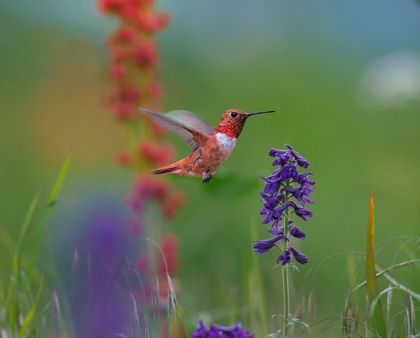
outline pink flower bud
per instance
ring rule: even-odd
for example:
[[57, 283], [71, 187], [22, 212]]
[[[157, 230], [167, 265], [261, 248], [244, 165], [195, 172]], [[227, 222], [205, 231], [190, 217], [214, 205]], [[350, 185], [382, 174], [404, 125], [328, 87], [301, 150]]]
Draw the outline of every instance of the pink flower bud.
[[145, 41], [140, 43], [134, 48], [133, 57], [134, 61], [142, 68], [151, 68], [155, 67], [158, 61], [158, 52], [157, 47], [153, 40]]
[[122, 65], [116, 64], [112, 64], [109, 69], [109, 75], [111, 79], [119, 81], [124, 79], [127, 77], [127, 73], [125, 69]]

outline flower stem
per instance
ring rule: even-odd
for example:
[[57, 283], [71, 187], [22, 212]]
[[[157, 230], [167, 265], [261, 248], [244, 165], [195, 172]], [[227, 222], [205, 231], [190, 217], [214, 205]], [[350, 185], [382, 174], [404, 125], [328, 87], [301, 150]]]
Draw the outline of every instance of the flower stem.
[[[284, 310], [283, 333], [283, 337], [286, 337], [289, 332], [288, 326], [287, 328], [289, 313], [289, 301], [290, 303], [289, 294], [288, 271], [288, 266], [287, 264], [282, 267], [283, 283], [283, 288]], [[285, 210], [284, 225], [284, 236], [288, 237], [289, 233], [289, 213], [288, 209]], [[283, 244], [283, 251], [284, 253], [288, 246], [288, 241], [284, 239]], [[285, 195], [285, 199], [284, 203], [286, 204], [289, 199], [289, 195], [286, 191]], [[290, 183], [290, 178], [286, 182], [286, 186], [289, 187]]]

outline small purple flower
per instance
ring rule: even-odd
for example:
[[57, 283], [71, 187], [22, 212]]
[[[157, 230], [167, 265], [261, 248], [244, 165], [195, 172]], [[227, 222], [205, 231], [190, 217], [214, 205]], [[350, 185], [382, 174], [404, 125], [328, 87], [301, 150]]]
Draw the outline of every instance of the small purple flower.
[[299, 239], [303, 239], [307, 236], [306, 235], [303, 231], [301, 231], [299, 227], [291, 226], [289, 226], [289, 231], [292, 236]]
[[313, 186], [315, 183], [315, 181], [309, 179], [308, 176], [313, 175], [315, 175], [311, 172], [309, 172], [305, 173], [299, 174], [297, 180], [295, 181], [299, 184], [307, 186]]
[[310, 188], [305, 187], [307, 186], [302, 185], [301, 187], [295, 188], [292, 187], [286, 188], [281, 189], [281, 193], [287, 192], [288, 193], [292, 196], [304, 206], [305, 203], [311, 204], [315, 203], [304, 196], [308, 196], [314, 191]]
[[291, 155], [294, 157], [297, 162], [297, 163], [300, 167], [305, 168], [305, 169], [309, 167], [309, 162], [304, 158], [289, 145], [287, 143], [286, 146], [290, 151]]
[[294, 258], [297, 262], [301, 264], [305, 264], [308, 263], [308, 258], [302, 253], [293, 247], [289, 247], [289, 248], [292, 253]]
[[277, 260], [277, 264], [280, 264], [281, 261], [283, 266], [287, 264], [291, 263], [292, 257], [292, 253], [290, 249], [291, 248], [286, 248], [288, 249], [284, 250], [283, 254], [280, 255]]
[[268, 230], [268, 234], [269, 233], [273, 235], [285, 234], [284, 233], [284, 227], [275, 227], [277, 228], [272, 228]]
[[281, 194], [277, 196], [272, 196], [262, 193], [259, 194], [264, 198], [260, 201], [264, 202], [264, 205], [266, 208], [273, 209], [279, 204], [284, 202], [285, 195], [283, 194]]
[[299, 206], [299, 205], [292, 201], [287, 202], [290, 203], [294, 209], [296, 215], [305, 221], [307, 221], [307, 217], [312, 217], [314, 213], [308, 210], [303, 206]]
[[272, 165], [275, 166], [279, 165], [282, 166], [288, 164], [288, 163], [290, 159], [290, 152], [285, 150], [276, 149], [272, 148], [269, 152], [269, 156], [278, 158], [274, 161]]
[[283, 233], [279, 233], [274, 237], [269, 239], [263, 240], [259, 240], [253, 241], [253, 242], [257, 243], [253, 245], [255, 254], [262, 254], [267, 252], [273, 248], [273, 247], [278, 241], [283, 240], [288, 240], [288, 239]]
[[200, 320], [197, 326], [197, 331], [190, 333], [190, 337], [195, 338], [252, 338], [255, 336], [247, 330], [243, 329], [241, 323], [237, 322], [232, 325], [228, 327], [221, 326], [216, 324], [211, 324], [209, 330], [205, 327], [202, 320]]

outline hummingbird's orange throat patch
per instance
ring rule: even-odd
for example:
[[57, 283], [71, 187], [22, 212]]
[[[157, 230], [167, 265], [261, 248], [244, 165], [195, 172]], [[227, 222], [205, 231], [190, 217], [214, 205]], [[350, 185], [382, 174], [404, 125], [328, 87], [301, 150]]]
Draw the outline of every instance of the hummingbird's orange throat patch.
[[228, 136], [232, 138], [238, 138], [238, 137], [242, 130], [242, 126], [235, 124], [230, 124], [226, 125], [220, 125], [217, 127], [217, 131], [223, 133]]

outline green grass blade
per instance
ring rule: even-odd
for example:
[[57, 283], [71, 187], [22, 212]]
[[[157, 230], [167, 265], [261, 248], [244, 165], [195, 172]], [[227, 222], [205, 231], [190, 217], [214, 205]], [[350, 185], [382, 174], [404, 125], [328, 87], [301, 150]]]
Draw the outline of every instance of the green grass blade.
[[10, 255], [12, 257], [15, 252], [16, 244], [4, 227], [1, 224], [0, 226], [0, 243]]
[[367, 242], [366, 263], [366, 280], [367, 296], [372, 308], [374, 304], [373, 310], [369, 313], [369, 325], [378, 333], [380, 337], [385, 338], [386, 336], [386, 327], [380, 299], [379, 287], [377, 282], [374, 255], [374, 190], [370, 202], [368, 222]]
[[374, 314], [375, 308], [380, 301], [380, 297], [385, 294], [392, 290], [402, 290], [398, 287], [389, 287], [379, 293], [371, 302], [369, 309], [369, 315], [371, 318]]
[[13, 257], [13, 274], [9, 286], [8, 295], [5, 308], [7, 309], [8, 313], [8, 322], [11, 327], [15, 327], [18, 320], [18, 310], [19, 306], [18, 302], [19, 302], [18, 298], [19, 278], [19, 273], [17, 257], [15, 254]]
[[25, 217], [20, 233], [17, 244], [16, 249], [16, 255], [19, 263], [19, 259], [22, 251], [24, 241], [26, 237], [28, 230], [30, 224], [39, 198], [39, 194], [37, 194], [32, 201], [26, 214]]
[[[262, 280], [261, 275], [262, 275], [261, 270], [259, 257], [256, 254], [252, 253], [252, 268], [251, 272], [253, 275], [255, 285], [259, 308], [260, 326], [264, 335], [268, 332], [267, 323], [267, 319], [265, 299], [265, 294]], [[256, 223], [255, 218], [251, 217], [250, 227], [251, 231], [251, 239], [257, 239], [258, 237]]]
[[19, 331], [19, 338], [23, 338], [26, 334], [26, 332], [28, 329], [34, 317], [41, 294], [43, 287], [44, 280], [44, 276], [42, 276], [40, 284], [37, 293], [35, 301], [27, 315], [25, 317], [22, 325]]
[[34, 253], [36, 253], [38, 249], [42, 236], [46, 224], [49, 218], [53, 208], [56, 203], [59, 194], [67, 174], [72, 155], [71, 151], [67, 156], [67, 157], [61, 169], [57, 179], [50, 194], [47, 205], [45, 209], [37, 230], [37, 238], [35, 241]]
[[393, 278], [390, 274], [386, 273], [384, 273], [383, 276], [387, 279], [394, 285], [399, 289], [404, 291], [408, 294], [409, 294], [418, 301], [420, 302], [420, 294], [415, 293], [415, 292], [408, 288], [403, 285]]

